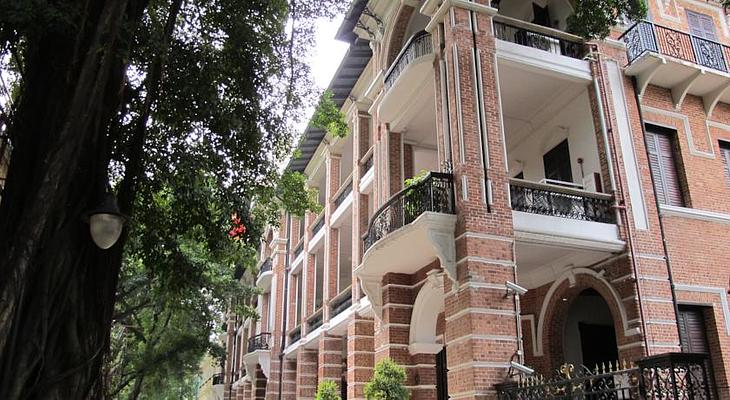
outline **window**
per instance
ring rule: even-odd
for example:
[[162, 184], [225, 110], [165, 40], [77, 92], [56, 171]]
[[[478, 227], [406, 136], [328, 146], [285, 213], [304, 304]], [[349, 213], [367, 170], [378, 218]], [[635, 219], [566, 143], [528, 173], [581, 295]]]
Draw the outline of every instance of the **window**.
[[546, 179], [565, 182], [573, 182], [571, 164], [568, 141], [566, 139], [549, 151], [543, 156], [543, 160], [545, 175]]
[[730, 142], [720, 141], [720, 154], [724, 165], [726, 177], [729, 185], [730, 183]]
[[669, 129], [648, 125], [646, 134], [647, 144], [647, 150], [649, 154], [649, 162], [658, 199], [661, 204], [676, 206], [684, 206], [683, 196], [679, 181], [675, 159], [674, 144], [674, 138], [677, 133]]
[[305, 217], [303, 217], [299, 219], [298, 239], [299, 241], [303, 240], [305, 232]]
[[709, 354], [709, 345], [706, 333], [703, 309], [701, 307], [685, 306], [679, 306], [679, 313], [680, 341], [682, 352], [695, 353], [704, 353]]
[[717, 37], [715, 33], [715, 26], [713, 18], [711, 16], [687, 10], [687, 19], [691, 34], [697, 37], [713, 41], [717, 41]]

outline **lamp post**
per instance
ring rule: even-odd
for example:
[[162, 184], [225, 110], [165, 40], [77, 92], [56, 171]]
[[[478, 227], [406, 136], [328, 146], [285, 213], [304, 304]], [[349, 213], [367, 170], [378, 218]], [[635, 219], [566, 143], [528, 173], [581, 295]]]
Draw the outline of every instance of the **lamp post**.
[[89, 225], [91, 237], [95, 244], [100, 248], [105, 250], [110, 248], [118, 241], [127, 218], [120, 213], [116, 198], [113, 194], [107, 191], [104, 195], [100, 204], [95, 208], [84, 215], [84, 219]]

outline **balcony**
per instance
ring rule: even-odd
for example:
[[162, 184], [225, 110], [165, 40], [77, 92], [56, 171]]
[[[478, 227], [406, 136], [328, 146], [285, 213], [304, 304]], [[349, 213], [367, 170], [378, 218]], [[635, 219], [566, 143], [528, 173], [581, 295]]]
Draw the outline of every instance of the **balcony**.
[[361, 176], [359, 184], [359, 191], [362, 193], [368, 194], [372, 192], [372, 185], [374, 181], [374, 171], [373, 167], [374, 157], [374, 147], [371, 147], [362, 158], [360, 161], [361, 167]]
[[455, 279], [455, 265], [454, 232], [456, 221], [453, 179], [450, 174], [431, 172], [428, 176], [418, 183], [402, 190], [396, 194], [375, 213], [363, 238], [365, 252], [361, 264], [353, 271], [361, 280], [363, 289], [369, 297], [375, 311], [379, 316], [382, 305], [381, 292], [381, 279], [386, 273], [393, 272], [411, 274], [437, 259], [450, 275]]
[[260, 364], [266, 378], [268, 377], [270, 372], [270, 350], [273, 344], [271, 333], [265, 332], [249, 338], [248, 341], [247, 353], [243, 359], [247, 376], [253, 380], [256, 376], [256, 366]]
[[385, 95], [379, 106], [379, 114], [382, 121], [390, 123], [392, 129], [397, 130], [404, 113], [413, 105], [415, 99], [419, 99], [418, 93], [422, 91], [426, 86], [433, 86], [433, 62], [434, 58], [431, 35], [424, 30], [413, 35], [407, 42], [386, 73], [384, 79]]
[[351, 214], [351, 207], [353, 200], [352, 196], [353, 184], [353, 178], [351, 173], [345, 180], [344, 182], [333, 196], [333, 200], [334, 210], [331, 219], [332, 219], [331, 224], [334, 227], [341, 225], [344, 219]]
[[323, 322], [323, 310], [324, 309], [320, 308], [313, 314], [307, 319], [307, 332], [308, 334], [314, 331], [318, 328], [322, 326]]
[[730, 104], [730, 47], [719, 43], [666, 27], [641, 20], [623, 34], [622, 38], [627, 47], [628, 64], [625, 73], [636, 77], [639, 92], [642, 96], [649, 84], [670, 89], [674, 105], [679, 108], [688, 93], [703, 98], [705, 109], [709, 117], [719, 100]]
[[515, 67], [545, 74], [546, 73], [561, 77], [567, 77], [571, 79], [587, 81], [591, 79], [590, 64], [582, 59], [587, 54], [587, 48], [582, 38], [559, 30], [523, 21], [519, 19], [498, 14], [493, 17], [494, 33], [496, 40], [497, 55], [501, 63], [510, 63], [505, 69], [511, 69]]
[[296, 326], [296, 327], [289, 331], [288, 335], [289, 341], [289, 345], [295, 343], [301, 339], [301, 325]]
[[323, 230], [325, 220], [324, 217], [324, 211], [322, 211], [312, 225], [312, 236], [309, 242], [308, 252], [313, 253], [323, 241], [324, 237], [324, 228]]
[[352, 305], [352, 287], [350, 286], [335, 297], [330, 301], [330, 314], [331, 318], [335, 317], [347, 309]]
[[529, 288], [537, 287], [551, 281], [568, 269], [578, 266], [592, 265], [624, 251], [625, 243], [620, 239], [612, 195], [553, 184], [532, 182], [513, 178], [510, 182], [510, 194], [513, 213], [513, 223], [516, 241], [516, 257], [520, 282]]
[[256, 286], [262, 289], [265, 294], [270, 291], [273, 274], [272, 269], [272, 261], [270, 257], [268, 257], [260, 264], [256, 282]]

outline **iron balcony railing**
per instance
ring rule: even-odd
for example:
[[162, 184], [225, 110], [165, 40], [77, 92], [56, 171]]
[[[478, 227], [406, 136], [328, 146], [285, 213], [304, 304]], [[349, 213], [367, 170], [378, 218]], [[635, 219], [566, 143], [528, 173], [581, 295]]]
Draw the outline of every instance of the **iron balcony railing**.
[[623, 34], [622, 38], [626, 45], [629, 64], [645, 53], [651, 52], [672, 57], [724, 72], [728, 72], [730, 60], [730, 48], [720, 43], [646, 21], [640, 21], [635, 24]]
[[528, 400], [547, 399], [570, 400], [597, 399], [620, 399], [643, 400], [666, 399], [709, 400], [716, 398], [715, 390], [709, 367], [709, 358], [706, 354], [671, 353], [638, 360], [637, 365], [625, 363], [619, 365], [618, 361], [606, 363], [591, 369], [582, 366], [577, 368], [570, 364], [563, 364], [555, 377], [530, 376], [522, 379], [518, 382], [509, 382], [497, 385], [498, 400]]
[[374, 152], [374, 147], [371, 147], [363, 157], [361, 164], [363, 165], [362, 174], [367, 173], [373, 166], [374, 156], [373, 158]]
[[532, 182], [519, 179], [510, 179], [510, 188], [511, 204], [513, 211], [519, 211], [531, 213], [566, 218], [595, 222], [610, 223], [616, 223], [615, 214], [612, 208], [612, 196], [601, 193], [596, 193], [555, 185]]
[[289, 339], [289, 344], [295, 343], [301, 339], [301, 325], [298, 325], [290, 331], [288, 335]]
[[314, 223], [312, 227], [312, 235], [315, 236], [324, 225], [324, 210], [318, 217], [316, 221]]
[[498, 39], [564, 56], [580, 59], [586, 54], [586, 48], [585, 44], [581, 38], [558, 30], [541, 26], [501, 15], [495, 15], [493, 19], [494, 31], [494, 35]]
[[311, 333], [318, 328], [323, 325], [323, 310], [324, 309], [320, 308], [312, 315], [307, 319], [307, 333]]
[[352, 173], [347, 179], [343, 185], [337, 191], [334, 196], [334, 203], [335, 209], [339, 207], [345, 200], [352, 191], [353, 185]]
[[248, 354], [257, 350], [269, 350], [271, 346], [271, 333], [265, 332], [267, 333], [261, 333], [253, 337], [249, 338], [248, 343]]
[[302, 253], [304, 246], [304, 241], [302, 240], [300, 240], [299, 244], [295, 247], [294, 252], [294, 258], [296, 259]]
[[369, 249], [373, 244], [387, 235], [402, 227], [411, 223], [425, 212], [433, 212], [449, 214], [455, 214], [455, 206], [453, 182], [452, 174], [432, 172], [421, 181], [400, 191], [390, 198], [373, 216], [369, 224], [368, 229], [363, 238], [365, 252]]
[[258, 275], [260, 276], [265, 273], [268, 272], [272, 271], [272, 261], [270, 257], [268, 257], [260, 266]]
[[384, 83], [386, 90], [391, 88], [402, 73], [413, 61], [419, 58], [433, 53], [431, 36], [428, 32], [420, 31], [412, 36], [404, 46], [389, 69], [385, 74]]
[[333, 317], [339, 314], [350, 307], [352, 304], [352, 286], [350, 286], [335, 297], [330, 301], [331, 317]]

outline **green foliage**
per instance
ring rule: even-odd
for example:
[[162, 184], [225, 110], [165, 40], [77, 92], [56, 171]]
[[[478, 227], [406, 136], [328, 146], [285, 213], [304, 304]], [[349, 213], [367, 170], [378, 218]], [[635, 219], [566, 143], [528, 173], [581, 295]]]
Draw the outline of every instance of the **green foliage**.
[[317, 190], [304, 187], [308, 178], [304, 174], [287, 170], [280, 177], [276, 186], [274, 187], [262, 189], [257, 198], [261, 200], [254, 207], [253, 213], [255, 222], [258, 224], [278, 225], [281, 211], [285, 210], [298, 217], [303, 217], [306, 211], [310, 211], [319, 214], [323, 207], [318, 201], [318, 194]]
[[415, 185], [421, 182], [422, 181], [429, 175], [430, 171], [426, 170], [421, 170], [414, 176], [410, 178], [405, 179], [404, 182], [404, 186], [407, 188]]
[[349, 134], [349, 129], [345, 119], [345, 115], [333, 101], [333, 92], [327, 89], [322, 95], [313, 115], [311, 122], [312, 126], [320, 128], [325, 130], [336, 137], [343, 138]]
[[315, 400], [341, 400], [339, 385], [335, 381], [331, 380], [323, 380], [318, 384], [317, 391], [315, 396]]
[[621, 20], [624, 17], [631, 21], [637, 21], [644, 18], [647, 12], [647, 8], [644, 0], [578, 0], [575, 9], [574, 14], [568, 17], [568, 31], [587, 39], [593, 39], [597, 38], [602, 39], [608, 36], [610, 32], [610, 28], [617, 25]]
[[366, 385], [364, 389], [365, 396], [369, 400], [407, 400], [411, 397], [404, 385], [406, 380], [406, 373], [404, 368], [390, 359], [385, 359], [376, 364], [373, 378]]

